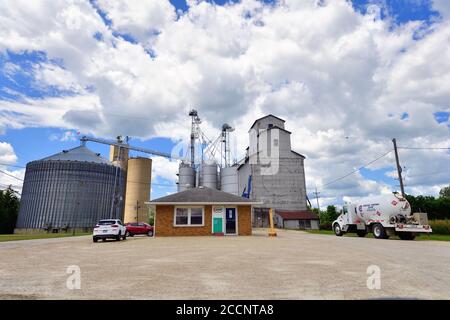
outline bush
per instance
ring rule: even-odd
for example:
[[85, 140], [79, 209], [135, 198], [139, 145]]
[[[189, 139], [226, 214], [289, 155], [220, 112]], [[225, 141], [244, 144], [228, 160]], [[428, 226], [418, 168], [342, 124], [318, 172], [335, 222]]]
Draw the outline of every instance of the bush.
[[322, 230], [331, 230], [332, 228], [332, 222], [327, 222], [329, 221], [320, 223], [319, 227], [321, 231]]
[[450, 235], [450, 220], [446, 219], [444, 220], [430, 220], [429, 223], [431, 227], [434, 234]]

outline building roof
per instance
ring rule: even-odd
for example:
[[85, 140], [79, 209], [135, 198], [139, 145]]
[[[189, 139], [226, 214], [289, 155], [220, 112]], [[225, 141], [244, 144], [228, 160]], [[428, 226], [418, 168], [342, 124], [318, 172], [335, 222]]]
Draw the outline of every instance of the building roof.
[[273, 129], [278, 129], [285, 132], [289, 134], [293, 133], [285, 129], [275, 125], [274, 126], [267, 128], [264, 129], [260, 132], [264, 132], [264, 130], [269, 131]]
[[90, 162], [104, 164], [111, 164], [111, 162], [106, 159], [101, 157], [100, 154], [94, 152], [84, 146], [80, 146], [69, 150], [64, 150], [61, 152], [45, 158], [44, 158], [39, 161], [71, 161]]
[[253, 128], [258, 121], [264, 119], [268, 117], [273, 117], [283, 122], [284, 122], [286, 121], [278, 117], [273, 115], [274, 114], [270, 114], [268, 115], [267, 115], [263, 117], [256, 119], [250, 128], [251, 129]]
[[319, 220], [318, 216], [314, 213], [308, 210], [299, 210], [295, 211], [287, 210], [275, 210], [275, 213], [282, 217], [285, 220]]
[[298, 156], [299, 156], [305, 159], [306, 157], [303, 155], [295, 151], [291, 150], [291, 152]]
[[170, 195], [153, 200], [146, 203], [153, 205], [159, 204], [163, 205], [180, 204], [200, 204], [204, 205], [211, 204], [245, 204], [249, 205], [256, 204], [263, 204], [260, 202], [255, 202], [250, 200], [246, 198], [241, 197], [225, 192], [205, 187], [200, 187], [198, 188], [193, 188]]

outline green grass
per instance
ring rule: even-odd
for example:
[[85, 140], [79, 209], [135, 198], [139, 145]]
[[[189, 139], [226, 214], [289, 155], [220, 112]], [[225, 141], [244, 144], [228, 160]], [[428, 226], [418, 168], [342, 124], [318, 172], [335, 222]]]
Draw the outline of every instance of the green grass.
[[[416, 237], [415, 240], [424, 241], [430, 240], [439, 241], [450, 241], [450, 235], [432, 234], [428, 235], [421, 235]], [[317, 234], [331, 235], [335, 236], [334, 231], [330, 230], [306, 230], [308, 233]], [[356, 237], [358, 236], [354, 233], [349, 233], [344, 235], [344, 237]], [[400, 240], [398, 236], [393, 236], [388, 239]], [[373, 234], [370, 233], [365, 236], [368, 238], [373, 238]]]
[[[21, 240], [45, 239], [58, 238], [69, 237], [73, 237], [71, 232], [68, 233], [53, 233], [31, 234], [0, 234], [0, 242], [12, 241]], [[75, 236], [80, 236], [89, 235], [92, 233], [76, 233]]]

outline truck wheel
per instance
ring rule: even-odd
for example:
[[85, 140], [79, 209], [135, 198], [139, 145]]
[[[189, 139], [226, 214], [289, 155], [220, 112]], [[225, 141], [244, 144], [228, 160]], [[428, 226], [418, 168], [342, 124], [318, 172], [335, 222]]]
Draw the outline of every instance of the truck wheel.
[[401, 240], [414, 240], [416, 235], [411, 232], [399, 232], [398, 235]]
[[93, 238], [93, 242], [96, 243], [98, 242], [98, 238], [94, 237]]
[[333, 227], [334, 233], [335, 231], [336, 236], [342, 236], [344, 234], [341, 229], [340, 225], [337, 222]]
[[356, 232], [358, 237], [365, 237], [367, 234], [368, 233], [364, 230], [360, 230]]
[[380, 224], [378, 223], [373, 226], [372, 231], [375, 238], [380, 239], [386, 239], [388, 238], [385, 228]]

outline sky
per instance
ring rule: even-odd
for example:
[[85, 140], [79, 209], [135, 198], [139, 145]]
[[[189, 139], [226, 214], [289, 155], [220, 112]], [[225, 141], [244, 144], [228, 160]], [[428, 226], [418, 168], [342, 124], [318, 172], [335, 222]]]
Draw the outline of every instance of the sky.
[[[399, 189], [392, 146], [392, 137], [398, 140], [399, 153], [407, 194], [436, 196], [442, 187], [450, 184], [450, 30], [450, 0], [339, 0], [221, 1], [173, 0], [117, 1], [97, 0], [33, 1], [5, 0], [0, 2], [0, 171], [0, 189], [10, 184], [20, 191], [26, 163], [79, 145], [79, 136], [86, 135], [111, 139], [119, 135], [131, 136], [130, 144], [168, 152], [189, 138], [190, 122], [187, 113], [192, 106], [199, 110], [202, 129], [210, 139], [216, 139], [224, 122], [233, 126], [233, 157], [241, 158], [248, 143], [248, 129], [256, 118], [272, 113], [286, 120], [286, 129], [292, 132], [292, 148], [305, 156], [307, 191], [311, 199], [317, 186], [322, 205], [342, 203], [343, 199], [393, 192]], [[152, 199], [176, 191], [177, 162], [153, 156]], [[108, 156], [108, 146], [88, 142], [90, 149]]]

